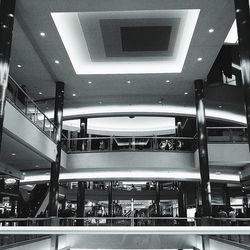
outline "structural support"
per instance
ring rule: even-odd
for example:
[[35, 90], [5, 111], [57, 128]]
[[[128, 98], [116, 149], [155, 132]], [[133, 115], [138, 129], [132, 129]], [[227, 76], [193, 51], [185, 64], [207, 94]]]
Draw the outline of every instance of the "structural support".
[[[87, 136], [87, 119], [88, 118], [84, 117], [80, 119], [80, 129], [79, 138], [87, 138], [88, 134]], [[77, 149], [81, 151], [83, 151], [87, 149], [87, 140], [79, 140], [77, 144]]]
[[111, 180], [109, 184], [108, 195], [108, 215], [109, 217], [113, 217], [113, 201], [112, 188], [113, 190], [112, 186], [112, 182]]
[[248, 208], [248, 196], [245, 194], [243, 197], [243, 208], [244, 214], [247, 214]]
[[8, 84], [9, 70], [9, 66], [11, 49], [12, 39], [12, 35], [14, 20], [15, 8], [16, 0], [1, 0], [0, 3], [0, 151], [1, 153], [1, 148], [3, 128], [4, 113], [6, 98], [6, 93]]
[[178, 185], [178, 207], [179, 217], [187, 217], [187, 194], [185, 188], [185, 183], [183, 182], [179, 182]]
[[[77, 217], [84, 217], [85, 205], [85, 186], [86, 186], [84, 181], [79, 181], [78, 184], [77, 201]], [[85, 225], [84, 224], [84, 220], [77, 220], [77, 221], [76, 225], [81, 226]]]
[[224, 184], [224, 194], [225, 204], [227, 208], [230, 208], [231, 205], [230, 200], [229, 188], [228, 188], [227, 184]]
[[196, 114], [196, 119], [198, 135], [199, 155], [200, 172], [201, 178], [201, 185], [202, 207], [202, 215], [205, 217], [210, 217], [212, 213], [211, 208], [211, 190], [209, 172], [208, 157], [207, 138], [207, 134], [205, 114], [204, 101], [203, 99], [204, 95], [203, 91], [204, 85], [203, 80], [195, 80], [195, 92]]
[[247, 0], [235, 0], [236, 19], [238, 34], [239, 47], [240, 55], [240, 61], [241, 67], [242, 81], [244, 92], [245, 106], [245, 110], [247, 122], [248, 136], [249, 150], [250, 148], [250, 31], [249, 33], [250, 27], [249, 1]]
[[[178, 211], [180, 219], [181, 217], [186, 218], [187, 216], [187, 194], [185, 184], [184, 182], [179, 182], [178, 185]], [[178, 224], [183, 226], [186, 225], [187, 220], [186, 219], [182, 219], [177, 222], [179, 222]]]
[[59, 240], [58, 235], [51, 235], [51, 241], [50, 250], [58, 250], [58, 249], [59, 241], [58, 243]]
[[62, 126], [63, 114], [64, 92], [64, 83], [62, 82], [56, 82], [56, 91], [55, 106], [54, 119], [54, 123], [56, 127], [56, 143], [57, 147], [56, 160], [51, 165], [51, 169], [49, 197], [49, 216], [52, 217], [57, 217], [58, 215], [58, 208], [59, 186], [59, 176], [60, 172], [61, 154], [61, 142]]
[[156, 192], [155, 202], [156, 206], [156, 215], [159, 216], [160, 216], [161, 211], [160, 210], [160, 183], [158, 180], [156, 183], [156, 190], [155, 188]]

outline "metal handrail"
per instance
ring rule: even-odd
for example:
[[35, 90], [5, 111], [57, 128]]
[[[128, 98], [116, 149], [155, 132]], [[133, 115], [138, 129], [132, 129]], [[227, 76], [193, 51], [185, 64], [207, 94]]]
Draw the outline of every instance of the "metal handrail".
[[108, 137], [91, 137], [73, 138], [67, 138], [65, 139], [69, 141], [82, 140], [106, 140], [111, 138], [116, 139], [128, 139], [133, 138], [138, 139], [142, 138], [143, 139], [167, 139], [172, 140], [170, 139], [177, 140], [196, 140], [195, 138], [191, 137], [163, 137], [145, 136], [129, 136], [123, 137], [112, 136]]
[[207, 129], [247, 129], [247, 127], [245, 126], [229, 127], [225, 126], [226, 127], [207, 127]]
[[57, 128], [57, 126], [43, 113], [39, 107], [32, 99], [18, 84], [13, 78], [13, 76], [12, 78], [9, 74], [9, 79], [11, 79], [11, 80], [20, 91], [26, 96], [29, 101], [30, 102], [38, 109], [36, 110], [40, 110], [39, 111], [53, 126], [53, 127]]
[[[91, 216], [89, 217], [49, 217], [39, 218], [35, 217], [35, 218], [30, 217], [24, 218], [0, 218], [0, 222], [4, 222], [27, 221], [47, 221], [55, 218], [59, 220], [63, 219], [72, 220], [83, 220], [96, 219], [98, 220], [103, 219], [122, 220], [126, 220], [143, 219], [156, 220], [160, 219], [169, 220], [200, 220], [204, 218], [202, 217], [167, 217], [169, 216], [149, 217], [146, 216], [142, 217], [128, 217], [116, 216], [112, 217], [108, 216], [102, 217]], [[227, 218], [214, 217], [210, 216], [212, 217], [207, 217], [213, 220], [224, 221], [249, 221], [250, 223], [250, 218], [231, 218], [225, 217]]]

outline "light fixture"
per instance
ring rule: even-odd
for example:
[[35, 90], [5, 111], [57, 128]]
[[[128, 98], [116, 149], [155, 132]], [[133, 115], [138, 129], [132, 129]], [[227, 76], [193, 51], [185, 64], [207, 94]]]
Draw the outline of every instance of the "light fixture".
[[88, 81], [88, 84], [92, 84], [92, 81]]
[[[87, 37], [84, 36], [79, 18], [77, 12], [53, 12], [51, 15], [70, 59], [76, 74], [83, 74], [87, 75], [92, 74], [123, 74], [164, 73], [181, 73], [197, 22], [200, 11], [200, 9], [188, 9], [184, 10], [140, 10], [129, 12], [129, 16], [131, 19], [139, 17], [146, 19], [153, 16], [157, 18], [164, 18], [171, 15], [172, 18], [180, 18], [183, 24], [178, 33], [178, 37], [174, 52], [176, 55], [174, 60], [157, 60], [153, 62], [149, 61], [136, 61], [122, 62], [124, 61], [116, 62], [111, 61], [93, 62], [88, 55]], [[114, 11], [110, 12], [104, 11], [106, 12], [98, 12], [86, 13], [87, 16], [91, 15], [92, 20], [101, 19], [105, 19], [112, 15], [113, 19], [118, 18], [123, 19], [128, 17], [128, 11]], [[81, 14], [81, 16], [85, 18], [85, 14]]]
[[[126, 179], [134, 183], [136, 181], [144, 181], [146, 179], [159, 180], [168, 180], [172, 179], [177, 180], [183, 179], [188, 180], [200, 180], [200, 173], [197, 171], [190, 172], [186, 171], [166, 170], [155, 171], [155, 170], [122, 170], [117, 171], [113, 170], [109, 170], [105, 171], [104, 170], [100, 171], [89, 171], [70, 173], [60, 173], [60, 181], [67, 180], [74, 180], [74, 181], [82, 179], [91, 180], [100, 180], [111, 179], [122, 180]], [[227, 181], [240, 183], [240, 178], [238, 174], [214, 172], [215, 173], [210, 173], [210, 179], [216, 181]], [[44, 182], [49, 181], [50, 177], [49, 171], [48, 174], [28, 175], [24, 176], [24, 178], [20, 180], [20, 183], [25, 184], [36, 182]]]
[[99, 104], [102, 104], [102, 101], [99, 101]]
[[170, 80], [166, 80], [166, 83], [170, 83]]
[[213, 33], [214, 31], [214, 29], [212, 28], [208, 30], [209, 33]]
[[12, 183], [12, 185], [16, 183], [17, 182], [16, 179], [12, 178], [7, 178], [6, 180], [5, 178], [5, 182], [4, 180], [5, 184], [9, 185], [7, 184], [11, 185]]
[[13, 18], [15, 16], [11, 13], [9, 13], [8, 16]]
[[203, 58], [199, 57], [198, 56], [197, 61], [202, 61], [202, 59]]
[[184, 95], [188, 95], [188, 92], [185, 92]]
[[13, 153], [10, 155], [15, 156], [16, 156], [16, 153]]
[[127, 80], [127, 83], [131, 83], [131, 81], [129, 80]]
[[43, 32], [40, 32], [40, 36], [45, 37], [47, 35]]
[[19, 68], [23, 67], [19, 64], [16, 66]]
[[36, 168], [40, 167], [38, 166], [40, 165], [35, 165]]
[[39, 91], [39, 95], [42, 95], [44, 93], [40, 92]]
[[57, 64], [61, 63], [57, 60], [55, 60], [55, 63]]
[[222, 108], [222, 106], [220, 105], [217, 107]]
[[74, 93], [71, 95], [74, 97], [77, 95]]

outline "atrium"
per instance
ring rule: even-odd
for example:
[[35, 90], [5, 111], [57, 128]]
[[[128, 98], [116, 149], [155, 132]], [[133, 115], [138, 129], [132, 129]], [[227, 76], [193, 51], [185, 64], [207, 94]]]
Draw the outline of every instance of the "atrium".
[[192, 249], [205, 250], [228, 249], [250, 249], [250, 163], [249, 146], [250, 132], [250, 25], [249, 0], [104, 0], [28, 0], [0, 0], [0, 249], [49, 249], [54, 250], [79, 249]]

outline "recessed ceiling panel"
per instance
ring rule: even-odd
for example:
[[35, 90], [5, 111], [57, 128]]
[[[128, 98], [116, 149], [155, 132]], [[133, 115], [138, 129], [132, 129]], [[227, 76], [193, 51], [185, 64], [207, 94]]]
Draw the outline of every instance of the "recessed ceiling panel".
[[[96, 46], [92, 46], [96, 41], [92, 39], [93, 35], [87, 36], [86, 40], [89, 50], [90, 56], [92, 61], [149, 61], [170, 60], [175, 60], [177, 50], [175, 48], [177, 35], [179, 30], [180, 18], [132, 18], [128, 19], [100, 19], [100, 25], [102, 36], [103, 45], [105, 50], [105, 55], [97, 51], [102, 47], [102, 45]], [[157, 43], [160, 39], [163, 44], [166, 40], [166, 47], [162, 49], [157, 49], [148, 50], [141, 48], [122, 48], [129, 46], [125, 44], [129, 42], [131, 46], [145, 46], [153, 42]], [[86, 22], [82, 19], [82, 15], [79, 16], [83, 30], [83, 31], [87, 31]], [[171, 34], [164, 33], [166, 29], [163, 27], [171, 27]], [[127, 34], [122, 33], [125, 29], [130, 32], [130, 37], [126, 37]], [[132, 29], [135, 34], [131, 34]], [[139, 32], [145, 33], [139, 35]], [[147, 41], [151, 38], [151, 42]], [[160, 32], [162, 28], [164, 31]], [[156, 33], [158, 34], [151, 34]]]
[[122, 50], [124, 51], [135, 52], [133, 51], [139, 52], [144, 51], [142, 52], [149, 51], [167, 51], [169, 43], [171, 31], [171, 27], [169, 26], [138, 26], [134, 27], [120, 27], [122, 46]]
[[[164, 10], [142, 11], [125, 11], [76, 13], [78, 12], [64, 13], [57, 12], [51, 14], [63, 42], [72, 64], [75, 70], [76, 74], [129, 74], [152, 73], [181, 73], [189, 47], [200, 11], [199, 9], [191, 9], [185, 10]], [[108, 19], [156, 19], [167, 18], [180, 18], [180, 23], [175, 42], [173, 54], [173, 58], [157, 58], [150, 56], [143, 58], [131, 60], [119, 61], [119, 59], [112, 61], [106, 59], [102, 61], [96, 62], [92, 60], [91, 51], [93, 45], [99, 47], [100, 54], [107, 58], [104, 51], [104, 44], [102, 39], [101, 28], [99, 24], [99, 20]], [[93, 30], [85, 32], [81, 25], [83, 16], [88, 24], [90, 19], [98, 26]], [[95, 36], [95, 43], [90, 45], [86, 42], [88, 40], [87, 37], [95, 32], [99, 35]]]

